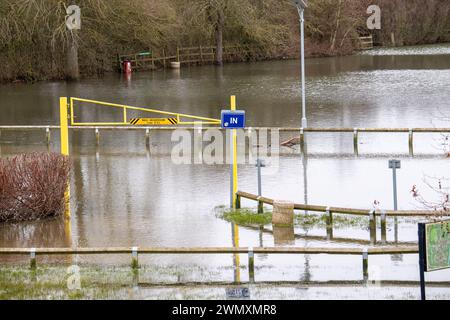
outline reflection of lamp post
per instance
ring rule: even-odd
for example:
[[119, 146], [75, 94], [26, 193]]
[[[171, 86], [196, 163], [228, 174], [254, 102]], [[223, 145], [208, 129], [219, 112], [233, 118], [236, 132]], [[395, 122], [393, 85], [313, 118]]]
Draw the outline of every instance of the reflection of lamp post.
[[305, 0], [293, 0], [293, 1], [297, 8], [300, 20], [300, 30], [301, 42], [300, 40], [301, 48], [301, 73], [302, 105], [302, 112], [301, 127], [306, 129], [307, 125], [306, 112], [305, 89], [305, 70], [304, 37], [304, 11], [308, 6]]

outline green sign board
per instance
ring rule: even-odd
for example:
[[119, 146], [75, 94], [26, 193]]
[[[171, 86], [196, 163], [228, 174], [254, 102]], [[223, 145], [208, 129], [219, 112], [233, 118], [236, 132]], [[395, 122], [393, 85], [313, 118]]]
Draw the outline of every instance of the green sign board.
[[424, 246], [425, 256], [424, 254], [425, 262], [425, 271], [432, 271], [441, 269], [450, 268], [450, 220], [438, 222], [425, 224], [425, 237]]

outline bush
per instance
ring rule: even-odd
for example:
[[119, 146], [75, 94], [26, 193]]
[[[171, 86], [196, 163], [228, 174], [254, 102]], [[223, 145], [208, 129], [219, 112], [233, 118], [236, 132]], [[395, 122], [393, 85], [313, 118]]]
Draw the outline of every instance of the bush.
[[66, 189], [69, 182], [70, 166], [70, 162], [68, 157], [54, 153], [31, 153], [0, 159], [0, 222], [12, 222], [34, 220], [59, 216], [64, 213], [66, 201], [65, 196]]

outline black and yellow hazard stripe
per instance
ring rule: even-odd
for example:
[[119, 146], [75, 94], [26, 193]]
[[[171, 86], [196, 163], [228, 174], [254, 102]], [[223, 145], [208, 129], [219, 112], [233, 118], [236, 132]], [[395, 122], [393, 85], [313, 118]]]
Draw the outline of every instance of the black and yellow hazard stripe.
[[133, 118], [129, 121], [131, 125], [177, 125], [178, 123], [178, 119], [176, 118]]

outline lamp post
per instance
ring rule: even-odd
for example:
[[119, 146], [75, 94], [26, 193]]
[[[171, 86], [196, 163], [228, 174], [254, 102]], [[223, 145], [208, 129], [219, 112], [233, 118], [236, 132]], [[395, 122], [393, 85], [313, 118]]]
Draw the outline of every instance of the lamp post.
[[301, 80], [302, 102], [302, 111], [301, 128], [307, 128], [306, 110], [305, 87], [305, 65], [304, 42], [304, 11], [308, 6], [306, 0], [292, 0], [297, 8], [299, 16], [300, 22], [300, 34], [301, 40], [300, 38], [301, 52]]

